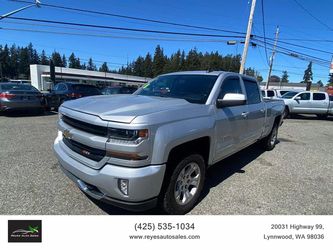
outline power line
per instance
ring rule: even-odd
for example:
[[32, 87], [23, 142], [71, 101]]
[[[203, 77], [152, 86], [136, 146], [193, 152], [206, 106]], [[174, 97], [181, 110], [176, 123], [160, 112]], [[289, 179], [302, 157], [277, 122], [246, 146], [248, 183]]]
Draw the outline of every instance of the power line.
[[300, 41], [305, 42], [303, 41], [308, 42], [318, 42], [333, 43], [333, 40], [323, 39], [310, 39], [294, 38], [283, 38], [285, 39], [281, 39], [279, 40], [288, 41]]
[[[154, 19], [150, 19], [125, 15], [122, 15], [113, 13], [97, 11], [84, 9], [69, 7], [57, 5], [47, 4], [42, 3], [41, 6], [49, 7], [53, 8], [70, 10], [74, 11], [87, 13], [101, 15], [115, 17], [134, 20], [147, 22], [156, 23], [175, 26], [190, 28], [194, 28], [204, 30], [216, 31], [221, 32], [245, 35], [245, 33], [244, 32], [234, 31], [224, 29], [214, 28], [209, 27], [192, 25], [188, 24], [171, 22], [167, 21], [163, 21]], [[10, 1], [25, 3], [30, 3], [32, 2], [21, 0], [12, 0]]]
[[[296, 59], [297, 59], [309, 62], [310, 61], [314, 62], [313, 63], [323, 67], [328, 68], [329, 64], [328, 62], [318, 61], [314, 58], [301, 56], [297, 54], [288, 52], [282, 50], [276, 49], [277, 53], [283, 54], [287, 56], [292, 57]], [[264, 45], [259, 44], [255, 44], [258, 46], [264, 48]], [[268, 48], [269, 50], [273, 50], [272, 48]]]
[[[169, 38], [161, 37], [149, 37], [151, 36], [140, 37], [134, 36], [136, 37], [130, 36], [115, 36], [113, 31], [112, 33], [107, 33], [105, 34], [110, 34], [112, 35], [108, 36], [105, 35], [105, 37], [116, 38], [124, 38], [142, 40], [156, 40], [171, 41], [175, 41], [196, 42], [226, 42], [230, 40], [215, 39], [213, 40], [201, 39], [186, 39], [174, 37]], [[49, 24], [39, 24], [39, 26], [44, 27], [58, 28], [65, 29], [73, 30], [86, 31], [94, 31], [92, 32], [100, 31], [95, 29], [91, 29], [75, 27], [67, 27]], [[15, 24], [27, 26], [37, 26], [35, 25], [36, 24], [17, 21], [2, 21], [1, 23]], [[86, 34], [92, 36], [103, 37], [104, 33], [103, 31], [103, 34], [99, 33], [98, 34], [82, 33], [59, 32], [59, 34], [63, 33], [75, 35], [84, 35]], [[43, 32], [44, 30], [35, 30], [38, 31]], [[29, 29], [25, 31], [34, 31]], [[45, 32], [50, 32], [46, 29]], [[7, 29], [6, 27], [2, 29]], [[19, 29], [17, 28], [12, 28], [15, 29]], [[51, 32], [54, 33], [54, 31]]]
[[328, 25], [315, 16], [307, 9], [300, 3], [296, 0], [293, 1], [309, 15], [318, 22], [327, 28], [331, 31], [333, 31], [333, 29]]
[[263, 28], [262, 26], [263, 30], [264, 38], [265, 52], [267, 64], [269, 64], [268, 56], [267, 51], [266, 42], [266, 38], [265, 23], [264, 7], [264, 0], [261, 0], [261, 8], [262, 20]]
[[[300, 52], [287, 48], [277, 45], [276, 47], [281, 49], [284, 50], [289, 51], [287, 52], [293, 53], [296, 55], [294, 56], [301, 55], [307, 57], [312, 58], [316, 60], [321, 61], [325, 63], [329, 63], [329, 60], [324, 59], [317, 57], [313, 56]], [[264, 42], [258, 39], [253, 39], [254, 40], [262, 43]], [[265, 43], [271, 46], [272, 46], [274, 45], [268, 42]]]
[[[333, 53], [333, 52], [323, 50], [315, 48], [305, 46], [297, 44], [281, 41], [278, 42], [281, 43], [289, 45], [296, 47], [303, 48], [310, 50], [311, 50], [324, 53], [332, 55]], [[263, 36], [257, 36], [255, 34], [253, 39], [255, 39], [255, 37], [265, 38]], [[274, 41], [274, 39], [268, 38], [266, 38], [268, 40]], [[264, 40], [265, 44], [267, 42]]]
[[122, 39], [143, 40], [173, 41], [178, 42], [180, 41], [185, 42], [209, 42], [213, 43], [215, 42], [217, 43], [226, 42], [229, 40], [213, 39], [182, 39], [173, 38], [153, 37], [149, 37], [127, 36], [119, 36], [106, 34], [82, 33], [67, 32], [53, 31], [46, 30], [30, 29], [12, 28], [0, 27], [0, 30], [19, 31], [37, 33], [46, 33], [51, 34], [66, 35], [83, 36], [94, 37], [107, 38]]
[[103, 25], [87, 24], [81, 23], [67, 22], [51, 20], [39, 19], [30, 18], [18, 17], [9, 17], [7, 18], [18, 20], [28, 21], [35, 22], [49, 23], [74, 26], [87, 27], [106, 29], [118, 30], [129, 31], [139, 32], [150, 33], [165, 34], [170, 35], [170, 34], [174, 35], [193, 36], [211, 37], [238, 38], [244, 38], [244, 36], [234, 35], [224, 35], [212, 34], [196, 33], [176, 32], [157, 30], [145, 29], [129, 28], [125, 27], [109, 26]]

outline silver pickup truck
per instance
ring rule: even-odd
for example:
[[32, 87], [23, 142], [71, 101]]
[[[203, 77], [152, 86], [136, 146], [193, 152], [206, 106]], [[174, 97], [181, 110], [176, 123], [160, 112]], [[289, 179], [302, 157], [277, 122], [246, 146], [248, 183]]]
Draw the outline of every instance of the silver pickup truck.
[[332, 98], [325, 92], [315, 92], [307, 91], [297, 92], [291, 91], [282, 96], [285, 103], [285, 110], [284, 117], [293, 114], [314, 114], [321, 118], [327, 118], [328, 115], [333, 115], [333, 101], [329, 100]]
[[65, 174], [76, 183], [81, 190], [93, 198], [130, 210], [144, 210], [160, 205], [168, 214], [184, 214], [191, 210], [197, 202], [204, 185], [207, 168], [227, 157], [256, 142], [260, 142], [268, 150], [272, 150], [276, 144], [278, 129], [282, 121], [284, 106], [283, 100], [263, 101], [256, 79], [234, 73], [196, 71], [173, 73], [159, 76], [131, 95], [95, 96], [66, 102], [59, 108], [58, 135], [54, 143], [54, 151]]

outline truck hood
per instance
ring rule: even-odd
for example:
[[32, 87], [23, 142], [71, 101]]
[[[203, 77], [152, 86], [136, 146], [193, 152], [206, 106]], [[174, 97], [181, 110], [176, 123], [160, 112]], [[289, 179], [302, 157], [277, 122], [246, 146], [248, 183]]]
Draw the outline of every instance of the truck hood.
[[185, 109], [194, 105], [182, 99], [181, 99], [135, 95], [111, 95], [107, 96], [95, 96], [87, 97], [63, 103], [63, 107], [84, 113], [91, 114], [99, 117], [104, 120], [125, 123], [131, 123], [136, 117], [141, 116], [148, 115], [152, 113], [162, 112], [168, 110], [181, 109]]

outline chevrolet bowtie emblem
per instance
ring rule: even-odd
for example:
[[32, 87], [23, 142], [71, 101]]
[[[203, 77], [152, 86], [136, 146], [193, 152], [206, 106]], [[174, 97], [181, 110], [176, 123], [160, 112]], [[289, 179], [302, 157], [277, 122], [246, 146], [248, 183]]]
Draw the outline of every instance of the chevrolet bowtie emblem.
[[69, 130], [67, 130], [67, 129], [63, 131], [63, 137], [67, 139], [72, 139], [73, 135], [71, 134]]

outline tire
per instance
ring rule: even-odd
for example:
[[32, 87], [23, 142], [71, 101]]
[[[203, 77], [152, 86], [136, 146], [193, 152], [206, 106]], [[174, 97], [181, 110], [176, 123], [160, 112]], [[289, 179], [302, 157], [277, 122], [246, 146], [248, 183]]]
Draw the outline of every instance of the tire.
[[269, 135], [263, 139], [262, 138], [261, 144], [263, 148], [267, 151], [270, 151], [274, 149], [277, 142], [278, 131], [278, 127], [279, 127], [277, 123], [275, 123]]
[[162, 195], [162, 207], [165, 212], [169, 214], [178, 215], [185, 214], [192, 210], [196, 204], [204, 187], [206, 166], [204, 159], [201, 155], [197, 154], [192, 154], [180, 160], [171, 174], [170, 179], [166, 180], [168, 183], [165, 191]]

